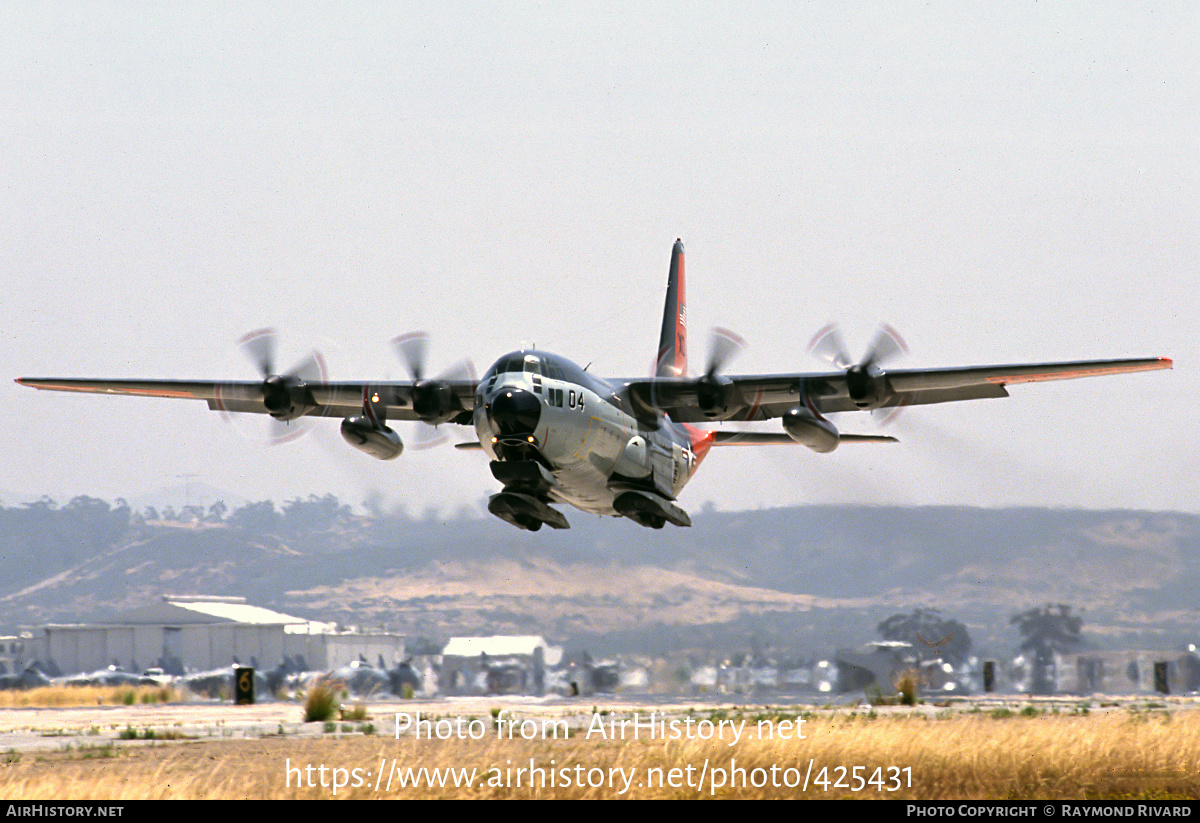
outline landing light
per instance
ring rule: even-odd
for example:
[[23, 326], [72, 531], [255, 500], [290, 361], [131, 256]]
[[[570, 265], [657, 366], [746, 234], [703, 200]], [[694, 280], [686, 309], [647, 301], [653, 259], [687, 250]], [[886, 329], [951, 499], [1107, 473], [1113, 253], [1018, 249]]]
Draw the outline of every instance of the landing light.
[[380, 397], [378, 393], [377, 392], [373, 394], [372, 398], [372, 402], [377, 403], [380, 401]]
[[534, 437], [530, 435], [527, 439], [529, 443], [534, 443], [536, 442]]

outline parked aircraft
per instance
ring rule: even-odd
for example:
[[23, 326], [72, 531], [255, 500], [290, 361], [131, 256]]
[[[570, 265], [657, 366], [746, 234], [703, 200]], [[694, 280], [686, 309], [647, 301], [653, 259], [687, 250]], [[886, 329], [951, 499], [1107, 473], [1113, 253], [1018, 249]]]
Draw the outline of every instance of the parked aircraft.
[[[307, 416], [341, 416], [341, 433], [349, 444], [380, 460], [395, 459], [405, 447], [388, 420], [416, 420], [432, 425], [472, 426], [479, 441], [459, 446], [483, 450], [502, 489], [489, 499], [489, 511], [521, 529], [569, 528], [566, 518], [553, 504], [565, 503], [590, 513], [625, 517], [650, 528], [692, 523], [676, 499], [713, 445], [793, 443], [824, 454], [847, 442], [895, 442], [893, 437], [842, 433], [826, 414], [1006, 396], [1010, 384], [1172, 368], [1169, 358], [1157, 358], [917, 369], [883, 369], [885, 363], [904, 348], [897, 334], [885, 326], [859, 361], [849, 357], [835, 326], [823, 328], [812, 341], [811, 350], [834, 366], [834, 371], [726, 376], [723, 368], [742, 343], [734, 333], [716, 330], [703, 374], [688, 376], [683, 243], [673, 246], [655, 373], [652, 377], [604, 379], [553, 353], [526, 349], [504, 354], [476, 381], [465, 367], [437, 377], [425, 377], [426, 334], [398, 336], [392, 343], [412, 374], [411, 380], [336, 382], [327, 381], [318, 355], [284, 374], [275, 370], [273, 335], [267, 329], [242, 339], [263, 375], [262, 380], [233, 381], [18, 378], [18, 383], [40, 389], [204, 400], [214, 410], [268, 414], [281, 424]], [[748, 422], [780, 419], [782, 432], [701, 428], [705, 424]]]

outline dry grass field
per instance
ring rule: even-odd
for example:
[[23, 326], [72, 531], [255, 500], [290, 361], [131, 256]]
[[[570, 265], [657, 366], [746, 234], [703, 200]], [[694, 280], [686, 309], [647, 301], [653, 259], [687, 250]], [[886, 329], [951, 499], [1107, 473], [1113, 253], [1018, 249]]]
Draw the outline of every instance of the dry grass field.
[[[1047, 712], [1039, 710], [813, 712], [798, 727], [796, 714], [725, 708], [673, 714], [680, 739], [632, 740], [589, 734], [589, 714], [566, 738], [539, 731], [532, 739], [496, 739], [494, 720], [485, 713], [475, 727], [480, 739], [416, 739], [409, 733], [397, 739], [381, 715], [378, 728], [341, 724], [318, 736], [284, 733], [245, 739], [126, 740], [91, 743], [82, 736], [53, 751], [0, 753], [0, 796], [14, 799], [266, 798], [730, 798], [1055, 799], [1200, 799], [1200, 712], [1173, 709], [1153, 707]], [[606, 724], [633, 716], [616, 712], [595, 717]], [[745, 723], [737, 740], [721, 723]], [[758, 729], [775, 731], [776, 739], [755, 739]], [[528, 716], [557, 722], [546, 709]], [[706, 729], [713, 739], [696, 739]]]
[[49, 686], [26, 690], [0, 690], [0, 708], [51, 707], [65, 707], [107, 705], [133, 705], [177, 702], [182, 697], [176, 688], [168, 686]]

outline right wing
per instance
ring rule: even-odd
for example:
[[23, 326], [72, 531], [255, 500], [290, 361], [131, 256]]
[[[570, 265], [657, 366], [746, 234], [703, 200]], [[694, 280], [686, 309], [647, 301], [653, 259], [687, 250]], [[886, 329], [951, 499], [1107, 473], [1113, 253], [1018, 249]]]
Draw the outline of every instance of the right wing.
[[422, 385], [447, 390], [440, 392], [432, 410], [441, 422], [469, 423], [474, 402], [475, 382], [464, 380], [305, 383], [301, 381], [283, 382], [273, 389], [269, 381], [214, 381], [118, 379], [30, 378], [23, 377], [16, 380], [19, 384], [45, 390], [133, 396], [204, 400], [212, 410], [279, 415], [267, 406], [272, 391], [286, 391], [285, 399], [295, 401], [282, 419], [303, 416], [351, 417], [362, 413], [366, 399], [378, 395], [377, 407], [384, 408], [388, 420], [430, 420], [428, 410], [419, 415]]

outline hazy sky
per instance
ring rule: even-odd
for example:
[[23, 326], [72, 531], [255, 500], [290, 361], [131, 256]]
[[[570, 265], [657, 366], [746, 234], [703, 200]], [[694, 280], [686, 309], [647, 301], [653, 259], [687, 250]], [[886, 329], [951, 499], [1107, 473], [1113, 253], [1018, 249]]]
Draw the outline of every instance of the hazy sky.
[[[516, 4], [84, 3], [0, 4], [0, 362], [11, 377], [256, 377], [234, 342], [249, 329], [279, 327], [287, 362], [319, 346], [335, 379], [404, 378], [385, 343], [402, 331], [429, 330], [433, 369], [470, 356], [479, 371], [524, 341], [565, 355], [603, 375], [645, 375], [654, 353], [672, 241], [684, 238], [693, 360], [702, 361], [709, 326], [730, 326], [749, 341], [731, 372], [819, 370], [805, 347], [817, 328], [837, 319], [856, 354], [883, 320], [906, 336], [911, 367], [1147, 356], [1173, 356], [1174, 371], [1012, 387], [1012, 398], [910, 409], [893, 428], [900, 446], [847, 446], [828, 456], [799, 447], [715, 449], [679, 502], [736, 509], [811, 502], [1081, 506], [1200, 510], [1200, 388], [1195, 364], [1200, 223], [1200, 4], [1115, 3]], [[4, 502], [51, 494], [133, 498], [186, 477], [252, 500], [331, 492], [355, 504], [374, 491], [410, 509], [476, 507], [497, 487], [481, 454], [429, 449], [383, 464], [344, 445], [333, 420], [300, 442], [268, 448], [266, 417], [228, 422], [201, 403], [38, 392], [0, 381]], [[875, 431], [869, 415], [841, 415], [844, 431]]]

